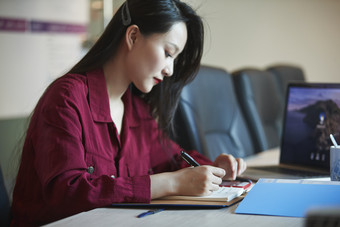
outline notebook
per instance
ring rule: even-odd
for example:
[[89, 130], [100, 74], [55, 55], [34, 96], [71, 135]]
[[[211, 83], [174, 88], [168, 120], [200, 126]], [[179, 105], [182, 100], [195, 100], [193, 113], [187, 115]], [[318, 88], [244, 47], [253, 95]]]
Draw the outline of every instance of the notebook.
[[133, 207], [138, 208], [147, 208], [154, 207], [152, 208], [181, 209], [179, 208], [188, 209], [204, 209], [229, 207], [241, 201], [244, 197], [251, 189], [254, 185], [251, 181], [245, 181], [247, 182], [237, 180], [239, 181], [229, 181], [222, 183], [218, 191], [214, 191], [211, 195], [205, 196], [168, 196], [152, 200], [150, 203], [128, 203], [112, 204], [112, 207], [124, 207], [129, 208]]
[[254, 180], [264, 177], [267, 178], [286, 178], [290, 179], [324, 177], [329, 177], [329, 160], [330, 156], [329, 149], [331, 145], [331, 141], [329, 137], [330, 133], [334, 134], [337, 140], [340, 141], [339, 133], [340, 131], [340, 84], [320, 83], [292, 83], [288, 85], [285, 103], [283, 129], [280, 150], [280, 164], [275, 166], [267, 166], [249, 167], [244, 174], [244, 176]]
[[[339, 195], [340, 191], [340, 181], [334, 181], [301, 180], [283, 179], [269, 179], [261, 178], [256, 184], [239, 205], [234, 213], [241, 214], [274, 215], [275, 216], [301, 217], [305, 217], [309, 210], [317, 208], [325, 209], [333, 207], [333, 208], [339, 208], [340, 204], [340, 199]], [[323, 222], [323, 226], [330, 226], [328, 222]], [[331, 216], [329, 213], [329, 221]]]
[[199, 201], [212, 201], [229, 202], [238, 197], [242, 195], [245, 191], [243, 188], [229, 187], [220, 187], [219, 190], [213, 192], [211, 195], [207, 196], [167, 196], [160, 199], [165, 200], [180, 200]]
[[246, 189], [242, 188], [230, 187], [220, 187], [220, 189], [216, 191], [212, 194], [208, 196], [170, 196], [164, 197], [157, 199], [151, 200], [151, 202], [146, 204], [144, 203], [128, 203], [112, 204], [111, 207], [130, 208], [132, 207], [137, 208], [152, 208], [181, 209], [179, 208], [188, 209], [204, 209], [229, 207], [239, 202], [244, 198], [245, 194], [249, 191], [251, 187]]

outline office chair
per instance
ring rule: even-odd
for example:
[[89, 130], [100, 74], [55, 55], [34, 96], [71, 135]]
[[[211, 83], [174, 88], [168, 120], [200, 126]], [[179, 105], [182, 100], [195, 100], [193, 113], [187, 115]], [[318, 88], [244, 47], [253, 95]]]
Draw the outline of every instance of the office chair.
[[276, 82], [273, 75], [269, 72], [251, 68], [246, 68], [235, 72], [232, 75], [237, 96], [242, 110], [249, 127], [255, 146], [256, 152], [262, 151], [279, 146], [280, 142], [282, 126], [283, 110], [280, 104], [279, 94], [277, 91]]
[[221, 69], [205, 66], [201, 66], [197, 76], [191, 83], [184, 87], [181, 96], [175, 119], [176, 137], [176, 141], [185, 149], [189, 150], [194, 149], [214, 161], [219, 154], [224, 153], [232, 154], [236, 157], [245, 157], [254, 153], [254, 150], [250, 135], [235, 95], [231, 75]]
[[291, 65], [273, 65], [269, 67], [268, 66], [267, 71], [271, 72], [274, 76], [278, 87], [278, 91], [280, 92], [280, 97], [282, 105], [284, 105], [285, 100], [286, 96], [286, 90], [290, 82], [304, 82], [305, 80], [304, 72], [303, 71], [300, 67]]
[[10, 224], [10, 205], [8, 196], [4, 183], [4, 181], [2, 173], [1, 166], [0, 167], [0, 226], [9, 226]]

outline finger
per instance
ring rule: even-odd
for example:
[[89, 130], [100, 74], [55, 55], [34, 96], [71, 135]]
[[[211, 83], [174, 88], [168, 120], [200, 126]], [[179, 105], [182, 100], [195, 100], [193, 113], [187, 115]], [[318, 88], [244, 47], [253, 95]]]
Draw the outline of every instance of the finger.
[[236, 160], [238, 163], [238, 168], [237, 175], [241, 175], [246, 169], [246, 162], [241, 158], [237, 158]]
[[238, 163], [236, 159], [231, 155], [228, 155], [230, 168], [230, 172], [229, 176], [233, 179], [237, 179], [236, 178], [238, 167]]
[[220, 177], [214, 176], [213, 174], [211, 181], [213, 185], [220, 185], [222, 182], [222, 178]]
[[236, 160], [238, 164], [237, 176], [238, 174], [239, 176], [242, 172], [243, 164], [243, 160], [239, 158], [236, 159]]
[[238, 169], [238, 162], [236, 160], [233, 162], [233, 166], [232, 179], [235, 180], [237, 175]]
[[210, 171], [211, 169], [212, 174], [220, 178], [224, 177], [226, 173], [226, 171], [224, 169], [217, 167], [210, 166]]
[[211, 191], [215, 191], [219, 190], [220, 187], [218, 183], [218, 186], [217, 184], [213, 184], [212, 187]]
[[[210, 181], [210, 182], [206, 184], [203, 191], [200, 195], [202, 196], [206, 196], [211, 194], [212, 193], [214, 192], [212, 191], [216, 191], [220, 188], [219, 184], [215, 184]], [[215, 178], [217, 178], [216, 176]]]
[[219, 190], [220, 186], [215, 184], [213, 184], [208, 188], [210, 189], [208, 189], [204, 192], [200, 195], [202, 196], [206, 196], [210, 195], [215, 191]]

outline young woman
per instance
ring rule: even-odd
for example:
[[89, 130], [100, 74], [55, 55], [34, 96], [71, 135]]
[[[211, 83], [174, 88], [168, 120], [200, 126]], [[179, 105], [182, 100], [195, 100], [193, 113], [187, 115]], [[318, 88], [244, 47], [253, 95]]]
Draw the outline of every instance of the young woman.
[[183, 168], [189, 166], [178, 156], [181, 149], [177, 144], [168, 139], [172, 120], [182, 87], [193, 79], [199, 66], [203, 50], [203, 28], [202, 21], [188, 5], [177, 0], [127, 0], [117, 12], [101, 37], [87, 55], [66, 74], [52, 83], [47, 89], [35, 108], [27, 134], [23, 150], [21, 163], [14, 192], [12, 205], [13, 225], [40, 225], [66, 217], [79, 212], [116, 203], [132, 202], [137, 203], [148, 203], [152, 199], [168, 195], [207, 195], [218, 188], [223, 179], [232, 179], [245, 170], [245, 164], [242, 159], [236, 159], [229, 155], [220, 155], [213, 163], [195, 151], [187, 152], [202, 165], [194, 168]]

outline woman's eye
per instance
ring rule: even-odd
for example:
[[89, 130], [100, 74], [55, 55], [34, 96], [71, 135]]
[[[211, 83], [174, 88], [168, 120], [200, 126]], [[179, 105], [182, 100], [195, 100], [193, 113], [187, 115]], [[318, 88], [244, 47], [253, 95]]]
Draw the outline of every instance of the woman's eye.
[[167, 57], [172, 57], [172, 55], [168, 52], [166, 50], [165, 55]]

